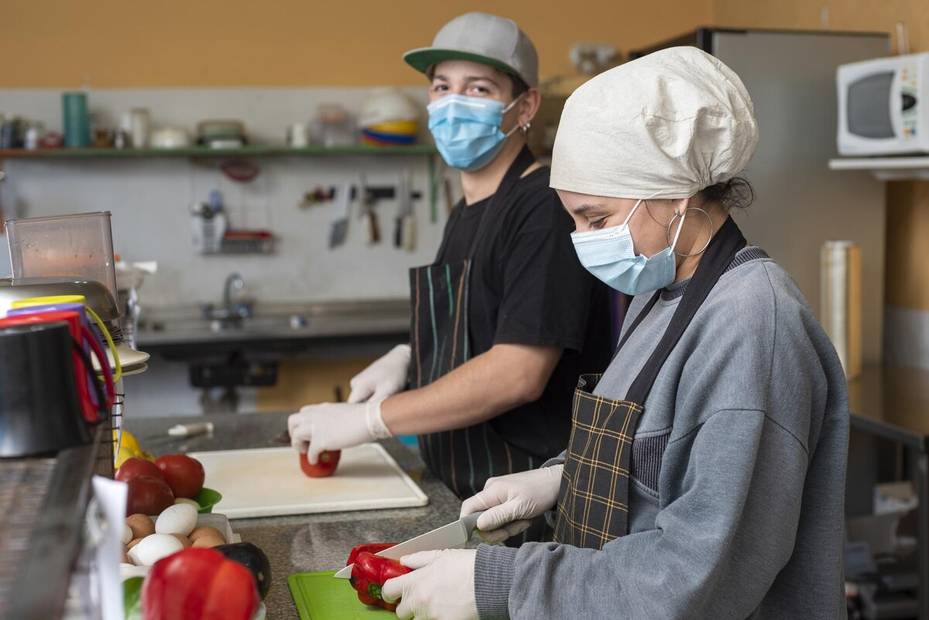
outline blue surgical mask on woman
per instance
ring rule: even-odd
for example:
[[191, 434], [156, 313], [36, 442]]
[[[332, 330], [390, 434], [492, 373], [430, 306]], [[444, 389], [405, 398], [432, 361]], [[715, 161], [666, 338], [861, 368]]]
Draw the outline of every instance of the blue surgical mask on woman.
[[516, 130], [518, 126], [504, 134], [501, 129], [503, 115], [515, 105], [522, 95], [506, 106], [501, 102], [493, 99], [450, 94], [429, 104], [427, 108], [429, 116], [429, 128], [434, 138], [438, 150], [448, 165], [454, 168], [466, 171], [478, 170], [488, 164], [500, 150], [506, 138]]
[[676, 266], [674, 250], [682, 229], [686, 212], [680, 216], [680, 222], [671, 245], [660, 252], [650, 257], [635, 254], [634, 241], [628, 223], [642, 202], [640, 198], [622, 225], [599, 230], [572, 233], [572, 241], [581, 264], [592, 274], [607, 285], [623, 293], [630, 295], [637, 295], [658, 290], [672, 284], [675, 278]]

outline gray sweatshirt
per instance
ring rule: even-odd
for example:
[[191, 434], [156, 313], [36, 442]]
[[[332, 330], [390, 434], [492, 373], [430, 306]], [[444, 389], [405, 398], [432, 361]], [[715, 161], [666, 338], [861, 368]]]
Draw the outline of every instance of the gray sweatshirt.
[[[630, 533], [594, 550], [549, 543], [528, 543], [518, 549], [480, 545], [475, 568], [475, 590], [480, 618], [729, 618], [844, 619], [843, 556], [844, 492], [849, 420], [845, 378], [835, 351], [795, 284], [779, 266], [765, 256], [737, 264], [758, 250], [746, 247], [716, 285], [664, 365], [649, 396], [635, 436], [630, 492]], [[596, 394], [621, 400], [667, 326], [684, 290], [682, 285], [667, 290], [611, 364], [596, 388]], [[634, 298], [628, 316], [636, 317], [649, 295]]]

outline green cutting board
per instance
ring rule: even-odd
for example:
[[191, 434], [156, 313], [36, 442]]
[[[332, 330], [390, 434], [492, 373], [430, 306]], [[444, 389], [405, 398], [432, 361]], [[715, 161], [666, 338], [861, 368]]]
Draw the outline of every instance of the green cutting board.
[[301, 620], [358, 620], [372, 618], [396, 618], [395, 614], [386, 610], [367, 606], [358, 601], [357, 596], [348, 579], [338, 579], [332, 578], [336, 571], [323, 571], [321, 572], [298, 573], [288, 576], [288, 584]]

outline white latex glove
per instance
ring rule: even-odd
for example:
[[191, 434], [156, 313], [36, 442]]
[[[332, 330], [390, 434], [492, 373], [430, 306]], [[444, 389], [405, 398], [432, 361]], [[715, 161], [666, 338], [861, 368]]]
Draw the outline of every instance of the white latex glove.
[[532, 519], [551, 509], [557, 501], [562, 476], [563, 464], [531, 470], [488, 479], [482, 491], [464, 501], [459, 515], [463, 516], [480, 511], [487, 511], [477, 519], [477, 527], [482, 538], [489, 543], [500, 542], [523, 531], [529, 527]]
[[415, 570], [410, 573], [388, 580], [382, 588], [382, 596], [389, 603], [401, 599], [395, 614], [402, 620], [429, 620], [433, 619], [450, 620], [474, 620], [478, 618], [474, 588], [474, 569], [477, 550], [447, 549], [421, 552], [402, 557], [400, 563]]
[[408, 345], [404, 344], [395, 347], [389, 352], [372, 363], [360, 373], [351, 379], [350, 384], [351, 389], [347, 403], [357, 403], [370, 401], [381, 401], [402, 390], [406, 386], [412, 348]]
[[289, 416], [288, 421], [288, 429], [293, 447], [302, 453], [306, 453], [310, 464], [316, 465], [320, 453], [327, 450], [337, 450], [392, 436], [382, 419], [380, 402], [370, 402], [361, 404], [329, 403], [304, 406], [300, 411]]

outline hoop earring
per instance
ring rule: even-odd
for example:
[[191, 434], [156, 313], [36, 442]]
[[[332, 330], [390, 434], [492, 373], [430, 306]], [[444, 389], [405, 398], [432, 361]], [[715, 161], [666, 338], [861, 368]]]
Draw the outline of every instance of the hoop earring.
[[[677, 250], [673, 250], [675, 255], [685, 258], [699, 255], [706, 251], [712, 239], [712, 230], [713, 228], [712, 219], [707, 211], [699, 207], [688, 207], [685, 212], [692, 210], [701, 212], [707, 220], [708, 228], [709, 232], [708, 239], [704, 246], [697, 252], [686, 254], [677, 252]], [[677, 218], [681, 217], [682, 214], [675, 213], [674, 215], [668, 224], [666, 231], [666, 236], [669, 246], [673, 243], [671, 233], [671, 229], [673, 224]]]

